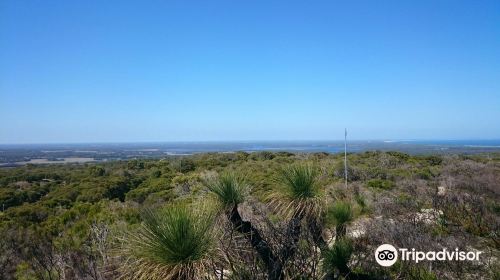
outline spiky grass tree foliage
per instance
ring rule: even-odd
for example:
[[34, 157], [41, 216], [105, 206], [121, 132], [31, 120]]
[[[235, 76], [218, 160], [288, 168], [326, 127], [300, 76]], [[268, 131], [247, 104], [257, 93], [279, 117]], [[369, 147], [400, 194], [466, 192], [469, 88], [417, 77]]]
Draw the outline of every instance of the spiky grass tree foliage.
[[323, 269], [326, 275], [333, 275], [336, 269], [344, 277], [350, 273], [350, 270], [348, 266], [351, 256], [353, 252], [353, 246], [351, 241], [347, 238], [343, 238], [336, 241], [332, 248], [327, 249], [322, 251], [323, 261]]
[[333, 205], [328, 208], [327, 213], [327, 222], [336, 225], [336, 232], [337, 238], [342, 238], [346, 233], [346, 228], [347, 224], [351, 222], [354, 218], [354, 214], [350, 203], [343, 201], [336, 201]]
[[277, 179], [278, 188], [272, 192], [269, 198], [272, 205], [280, 212], [288, 218], [296, 218], [301, 219], [305, 217], [309, 219], [315, 219], [320, 218], [324, 203], [324, 193], [318, 182], [318, 170], [309, 164], [301, 164], [299, 165], [292, 165], [283, 169]]
[[368, 212], [368, 206], [365, 198], [362, 194], [358, 193], [355, 193], [354, 199], [355, 197], [356, 202], [360, 208], [361, 215], [362, 214]]
[[138, 231], [129, 235], [125, 241], [124, 253], [128, 258], [128, 262], [124, 267], [126, 278], [133, 279], [159, 279], [178, 279], [182, 280], [193, 279], [206, 279], [208, 274], [217, 255], [212, 214], [197, 210], [192, 210], [185, 205], [174, 205], [159, 211], [145, 211], [143, 224]]
[[[282, 265], [279, 259], [276, 257], [268, 243], [263, 237], [257, 228], [254, 227], [251, 222], [243, 220], [238, 209], [238, 205], [243, 202], [249, 188], [243, 177], [233, 173], [225, 173], [204, 183], [208, 189], [217, 197], [234, 229], [246, 237], [253, 247], [266, 267], [268, 272], [268, 279], [282, 279]], [[234, 271], [235, 275], [238, 273]]]
[[229, 209], [243, 202], [249, 188], [245, 182], [243, 177], [238, 175], [234, 173], [223, 173], [219, 177], [210, 179], [205, 183], [207, 187], [211, 192], [215, 194], [218, 200], [223, 206], [224, 208]]

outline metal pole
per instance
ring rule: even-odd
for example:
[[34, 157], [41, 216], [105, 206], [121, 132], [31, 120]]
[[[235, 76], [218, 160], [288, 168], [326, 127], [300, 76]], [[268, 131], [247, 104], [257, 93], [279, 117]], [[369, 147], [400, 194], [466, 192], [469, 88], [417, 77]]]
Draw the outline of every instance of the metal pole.
[[346, 141], [347, 135], [347, 130], [345, 127], [345, 146], [344, 157], [344, 161], [345, 173], [344, 171], [345, 177], [345, 186], [347, 189], [347, 175], [348, 177], [347, 170], [347, 139]]

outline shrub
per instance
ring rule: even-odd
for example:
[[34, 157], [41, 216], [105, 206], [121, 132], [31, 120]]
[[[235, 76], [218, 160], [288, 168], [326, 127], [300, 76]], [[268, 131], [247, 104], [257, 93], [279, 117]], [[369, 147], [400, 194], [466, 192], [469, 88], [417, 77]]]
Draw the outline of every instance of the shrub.
[[136, 159], [134, 159], [129, 161], [128, 160], [127, 165], [128, 169], [136, 169], [138, 170], [146, 168], [144, 162]]
[[[359, 169], [355, 167], [348, 163], [347, 168], [347, 178], [349, 182], [357, 181], [361, 179], [362, 175]], [[334, 168], [334, 173], [333, 171], [334, 176], [343, 179], [345, 178], [345, 166], [343, 161], [338, 161], [340, 162], [337, 162]]]
[[186, 173], [192, 171], [194, 171], [196, 167], [195, 162], [190, 158], [184, 157], [182, 157], [178, 159], [171, 162], [171, 169], [177, 172]]
[[109, 199], [114, 199], [116, 198], [123, 202], [125, 200], [125, 196], [127, 193], [131, 188], [130, 184], [129, 184], [125, 181], [117, 181], [112, 183], [109, 187], [107, 187], [106, 191], [104, 194], [105, 197]]
[[272, 152], [268, 151], [258, 151], [260, 152], [255, 152], [251, 154], [251, 158], [254, 160], [272, 160], [275, 156]]
[[410, 157], [410, 155], [402, 152], [394, 151], [389, 151], [386, 153], [402, 161], [407, 161]]
[[367, 182], [367, 187], [387, 190], [391, 189], [395, 187], [395, 183], [391, 181], [382, 179], [372, 179]]
[[436, 280], [438, 279], [436, 275], [431, 271], [428, 270], [424, 268], [416, 267], [410, 267], [407, 271], [405, 279], [414, 280]]
[[424, 158], [427, 162], [429, 164], [433, 166], [440, 165], [443, 161], [443, 160], [440, 156], [434, 155], [429, 155]]
[[139, 203], [143, 203], [147, 196], [155, 191], [154, 189], [146, 187], [140, 187], [142, 188], [137, 188], [131, 191], [126, 194], [126, 200], [129, 201], [129, 200], [134, 201]]
[[154, 169], [151, 173], [151, 177], [154, 178], [159, 178], [162, 174], [162, 172], [160, 170], [156, 169]]
[[417, 177], [421, 179], [428, 180], [434, 177], [434, 176], [431, 171], [428, 167], [420, 169], [417, 173]]
[[103, 167], [99, 166], [93, 166], [90, 168], [90, 172], [92, 176], [104, 176], [105, 174], [105, 169]]

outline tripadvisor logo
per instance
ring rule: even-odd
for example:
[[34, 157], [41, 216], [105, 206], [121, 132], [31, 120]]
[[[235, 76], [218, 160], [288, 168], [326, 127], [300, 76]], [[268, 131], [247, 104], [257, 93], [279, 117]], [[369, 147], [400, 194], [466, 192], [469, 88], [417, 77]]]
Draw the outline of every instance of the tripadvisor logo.
[[378, 264], [385, 267], [391, 266], [396, 262], [398, 258], [398, 254], [396, 248], [393, 246], [389, 244], [383, 244], [376, 249], [375, 254], [375, 258]]
[[416, 263], [423, 261], [479, 261], [479, 257], [482, 252], [480, 251], [461, 251], [457, 248], [454, 250], [448, 250], [446, 247], [439, 251], [430, 251], [426, 252], [420, 251], [416, 251], [415, 248], [410, 249], [402, 248], [396, 249], [393, 245], [387, 244], [383, 244], [378, 247], [375, 252], [375, 259], [379, 265], [386, 267], [392, 266], [398, 259], [398, 257], [403, 261], [413, 261]]

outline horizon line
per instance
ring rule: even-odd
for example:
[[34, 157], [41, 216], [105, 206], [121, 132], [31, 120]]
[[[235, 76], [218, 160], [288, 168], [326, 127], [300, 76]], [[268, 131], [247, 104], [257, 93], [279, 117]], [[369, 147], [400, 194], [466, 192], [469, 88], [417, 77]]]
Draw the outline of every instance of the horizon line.
[[[194, 144], [199, 143], [247, 143], [266, 142], [270, 143], [285, 142], [344, 142], [344, 139], [292, 139], [270, 140], [265, 140], [261, 139], [259, 140], [176, 140], [154, 141], [107, 141], [85, 142], [29, 142], [7, 143], [0, 143], [0, 146], [19, 145], [62, 145], [103, 144], [165, 144], [169, 143], [176, 144], [183, 143], [187, 144], [190, 143]], [[404, 139], [376, 138], [374, 139], [348, 139], [348, 142], [373, 141], [390, 143], [391, 142], [401, 142], [424, 141], [500, 141], [500, 138], [466, 138], [458, 139], [434, 138], [436, 139], [428, 138], [424, 138], [420, 139], [416, 138]]]

